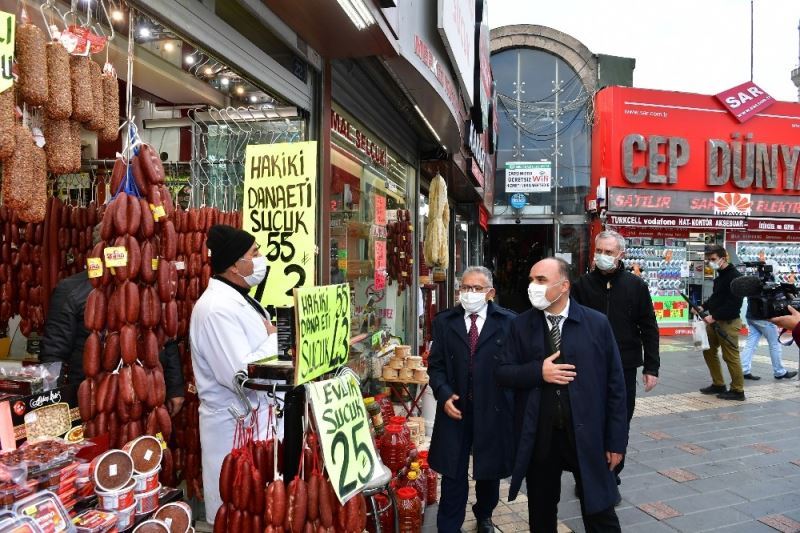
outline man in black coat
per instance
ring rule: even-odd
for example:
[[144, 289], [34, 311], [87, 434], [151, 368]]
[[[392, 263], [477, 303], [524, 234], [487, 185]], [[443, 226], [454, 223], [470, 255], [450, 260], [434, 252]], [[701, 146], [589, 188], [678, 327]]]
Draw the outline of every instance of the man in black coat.
[[555, 533], [557, 529], [557, 510], [560, 499], [561, 475], [564, 470], [572, 471], [578, 490], [586, 532], [606, 533], [621, 530], [614, 508], [617, 492], [614, 469], [621, 461], [627, 445], [627, 417], [624, 379], [620, 357], [609, 321], [604, 315], [570, 300], [569, 265], [560, 258], [546, 258], [537, 263], [531, 268], [528, 294], [533, 308], [514, 319], [511, 325], [503, 358], [496, 370], [496, 380], [500, 386], [514, 389], [514, 435], [518, 436], [509, 500], [515, 499], [524, 478], [527, 485], [530, 530], [540, 533]]
[[437, 517], [438, 531], [446, 533], [460, 532], [465, 516], [469, 490], [468, 481], [469, 456], [473, 455], [473, 473], [477, 500], [472, 509], [478, 523], [478, 532], [494, 531], [491, 515], [499, 500], [499, 481], [510, 474], [512, 457], [512, 434], [510, 392], [497, 386], [493, 378], [511, 321], [517, 315], [491, 302], [495, 293], [491, 274], [485, 267], [470, 267], [463, 274], [460, 287], [459, 305], [438, 314], [433, 322], [433, 342], [429, 358], [430, 385], [438, 403], [429, 453], [430, 466], [442, 475], [441, 494]]
[[[41, 363], [62, 362], [61, 376], [65, 378], [63, 383], [77, 387], [84, 380], [83, 363], [83, 352], [85, 343], [89, 333], [84, 324], [84, 312], [87, 300], [92, 287], [85, 270], [59, 281], [51, 296], [50, 305], [42, 339], [39, 359]], [[168, 341], [160, 354], [160, 360], [164, 370], [164, 375], [167, 391], [166, 407], [172, 416], [181, 409], [184, 399], [184, 383], [177, 341]]]
[[[645, 392], [649, 392], [657, 385], [660, 365], [659, 346], [659, 331], [648, 286], [642, 279], [626, 270], [622, 262], [625, 251], [625, 238], [617, 232], [609, 230], [598, 234], [595, 241], [594, 269], [580, 278], [573, 286], [571, 293], [576, 302], [606, 315], [610, 321], [621, 357], [626, 388], [628, 428], [634, 413], [635, 406], [637, 369], [644, 365], [642, 378]], [[616, 481], [620, 483], [619, 474], [624, 467], [624, 458], [616, 469]]]

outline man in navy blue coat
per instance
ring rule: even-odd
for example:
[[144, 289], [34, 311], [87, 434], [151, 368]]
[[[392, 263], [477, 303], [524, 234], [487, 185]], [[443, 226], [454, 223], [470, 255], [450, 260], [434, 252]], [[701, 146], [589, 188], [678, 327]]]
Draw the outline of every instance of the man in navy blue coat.
[[433, 322], [433, 342], [429, 358], [430, 385], [438, 403], [429, 453], [429, 465], [442, 475], [441, 494], [437, 517], [438, 532], [459, 533], [465, 517], [469, 489], [468, 482], [469, 456], [473, 455], [473, 477], [476, 481], [476, 503], [472, 509], [477, 520], [479, 533], [494, 531], [491, 515], [499, 500], [499, 480], [510, 475], [512, 458], [511, 392], [497, 386], [493, 377], [503, 350], [507, 331], [516, 314], [494, 304], [491, 300], [495, 293], [490, 272], [484, 267], [470, 267], [463, 274], [460, 287], [459, 305], [438, 314]]
[[518, 436], [509, 499], [514, 500], [524, 478], [527, 482], [529, 519], [532, 532], [556, 533], [561, 474], [565, 470], [573, 472], [580, 497], [583, 520], [587, 532], [606, 532], [621, 531], [614, 508], [617, 492], [614, 470], [623, 457], [627, 444], [627, 418], [625, 385], [620, 356], [610, 324], [605, 316], [570, 299], [569, 266], [559, 258], [547, 258], [532, 266], [528, 292], [533, 308], [519, 316], [512, 322], [503, 358], [495, 373], [499, 386], [514, 388], [514, 435]]

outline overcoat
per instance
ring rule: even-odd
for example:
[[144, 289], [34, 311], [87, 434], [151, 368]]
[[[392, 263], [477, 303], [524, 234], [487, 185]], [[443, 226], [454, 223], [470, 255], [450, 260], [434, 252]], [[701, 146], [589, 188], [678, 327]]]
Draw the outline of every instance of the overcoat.
[[[561, 340], [561, 352], [564, 362], [575, 365], [576, 378], [568, 385], [569, 397], [578, 463], [584, 491], [584, 506], [586, 514], [594, 514], [614, 505], [617, 493], [614, 473], [609, 470], [605, 452], [625, 453], [628, 435], [627, 426], [626, 393], [620, 356], [610, 324], [604, 315], [570, 300], [568, 316], [563, 325]], [[530, 309], [512, 321], [504, 353], [496, 372], [497, 382], [502, 386], [514, 389], [514, 435], [518, 435], [509, 499], [514, 500], [526, 475], [535, 446], [543, 385], [542, 368], [544, 359], [552, 355], [546, 347], [547, 325], [542, 311]]]
[[[505, 348], [506, 335], [515, 313], [489, 301], [485, 323], [481, 330], [473, 364], [473, 478], [477, 480], [502, 479], [510, 474], [512, 458], [511, 392], [498, 386], [493, 376]], [[431, 467], [444, 476], [456, 478], [457, 462], [464, 431], [464, 422], [450, 418], [443, 410], [445, 402], [454, 394], [460, 397], [457, 407], [463, 408], [468, 396], [469, 343], [464, 310], [460, 304], [438, 314], [433, 322], [433, 342], [428, 361], [430, 385], [437, 402], [435, 419], [428, 460]]]

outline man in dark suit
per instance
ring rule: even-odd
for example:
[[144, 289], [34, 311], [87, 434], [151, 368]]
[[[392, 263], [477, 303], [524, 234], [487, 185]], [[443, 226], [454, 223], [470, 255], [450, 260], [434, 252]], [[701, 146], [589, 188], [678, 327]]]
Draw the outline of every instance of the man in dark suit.
[[485, 267], [470, 267], [463, 274], [460, 287], [460, 304], [437, 315], [433, 323], [433, 342], [429, 358], [430, 386], [438, 402], [429, 454], [429, 465], [442, 475], [441, 494], [437, 517], [438, 531], [448, 533], [460, 532], [465, 516], [469, 490], [468, 481], [469, 456], [473, 455], [473, 473], [477, 500], [472, 509], [477, 520], [479, 533], [494, 531], [491, 515], [499, 500], [499, 480], [510, 475], [512, 456], [511, 392], [497, 387], [493, 378], [514, 313], [496, 305], [491, 301], [495, 294], [491, 274]]
[[570, 299], [569, 266], [559, 258], [546, 258], [532, 266], [528, 292], [533, 308], [512, 321], [503, 358], [496, 371], [496, 379], [500, 386], [514, 389], [514, 435], [518, 436], [509, 499], [515, 499], [524, 477], [527, 483], [529, 519], [532, 532], [556, 533], [561, 474], [565, 470], [572, 472], [578, 488], [584, 524], [587, 532], [621, 531], [614, 508], [617, 492], [614, 469], [622, 459], [627, 445], [627, 418], [625, 385], [620, 356], [610, 324], [605, 316]]

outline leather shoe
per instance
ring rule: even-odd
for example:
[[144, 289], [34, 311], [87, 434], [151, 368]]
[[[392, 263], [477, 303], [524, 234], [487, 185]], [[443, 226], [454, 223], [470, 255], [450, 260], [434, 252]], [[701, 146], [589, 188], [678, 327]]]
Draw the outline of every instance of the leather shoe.
[[479, 521], [478, 523], [477, 532], [480, 533], [495, 533], [495, 527], [490, 517]]
[[725, 385], [716, 385], [712, 384], [712, 385], [700, 389], [699, 392], [709, 395], [712, 394], [717, 394], [727, 392], [727, 389]]
[[759, 376], [754, 375], [750, 373], [746, 373], [748, 374], [744, 374], [743, 377], [744, 379], [756, 381], [761, 379], [761, 377]]
[[734, 391], [730, 390], [732, 391], [728, 391], [718, 394], [717, 393], [717, 398], [725, 400], [729, 400], [744, 401], [745, 399], [745, 392], [740, 392]]
[[784, 374], [780, 376], [776, 376], [775, 379], [790, 379], [795, 377], [799, 373], [796, 371], [790, 371], [786, 370], [788, 371]]

